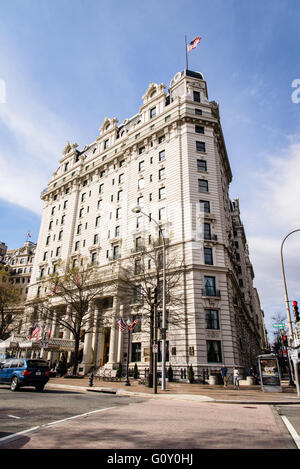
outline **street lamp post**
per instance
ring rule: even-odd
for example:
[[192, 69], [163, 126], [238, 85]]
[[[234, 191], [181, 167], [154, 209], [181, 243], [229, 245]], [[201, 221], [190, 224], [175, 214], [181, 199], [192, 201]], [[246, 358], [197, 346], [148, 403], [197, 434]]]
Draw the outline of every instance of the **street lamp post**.
[[[283, 257], [283, 247], [284, 243], [289, 236], [294, 233], [300, 231], [300, 229], [296, 229], [288, 233], [283, 240], [281, 244], [281, 248], [280, 252], [281, 256], [281, 267], [283, 280], [285, 300], [286, 306], [286, 310], [288, 321], [289, 334], [291, 342], [293, 342], [294, 338], [294, 336], [290, 311], [288, 294], [287, 289], [286, 279], [285, 272]], [[298, 396], [299, 394], [299, 386], [298, 367], [297, 369], [298, 364], [294, 359], [294, 367], [297, 386]], [[292, 379], [290, 368], [290, 360], [288, 357], [289, 369], [289, 376], [290, 382], [289, 384], [294, 386], [294, 383]]]
[[151, 221], [152, 221], [157, 225], [163, 245], [163, 280], [162, 303], [162, 331], [161, 329], [162, 335], [162, 376], [161, 389], [166, 391], [166, 369], [165, 371], [166, 365], [166, 244], [164, 235], [160, 225], [156, 220], [151, 217], [146, 213], [142, 211], [141, 207], [137, 206], [132, 209], [132, 213], [140, 213], [147, 217]]

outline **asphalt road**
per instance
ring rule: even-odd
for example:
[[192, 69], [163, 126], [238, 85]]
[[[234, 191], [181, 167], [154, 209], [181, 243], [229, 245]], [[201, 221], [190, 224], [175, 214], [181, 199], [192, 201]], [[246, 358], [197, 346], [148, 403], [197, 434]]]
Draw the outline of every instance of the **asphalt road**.
[[36, 427], [96, 411], [102, 409], [113, 408], [139, 402], [146, 399], [127, 396], [119, 396], [107, 394], [80, 392], [81, 391], [60, 390], [45, 388], [44, 392], [40, 393], [36, 392], [33, 388], [23, 388], [17, 392], [11, 392], [8, 386], [1, 386], [0, 391], [0, 443], [2, 438]]
[[276, 410], [293, 438], [296, 445], [300, 450], [300, 405], [277, 405]]

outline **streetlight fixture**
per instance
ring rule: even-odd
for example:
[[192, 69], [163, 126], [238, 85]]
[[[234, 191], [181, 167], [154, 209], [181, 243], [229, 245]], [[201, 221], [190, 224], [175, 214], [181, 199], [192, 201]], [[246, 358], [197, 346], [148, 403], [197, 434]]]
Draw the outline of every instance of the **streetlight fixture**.
[[[283, 246], [286, 239], [292, 234], [300, 231], [300, 229], [296, 229], [288, 233], [283, 240], [281, 244], [281, 248], [280, 252], [281, 256], [281, 267], [283, 280], [285, 300], [286, 304], [286, 309], [288, 321], [289, 335], [292, 343], [294, 339], [294, 335], [292, 325], [288, 295], [287, 288], [285, 273], [284, 263], [283, 258]], [[298, 368], [298, 363], [296, 360], [292, 360], [294, 361], [294, 368], [298, 395], [300, 395], [299, 383]], [[294, 381], [293, 383], [290, 368], [290, 360], [288, 360], [289, 366], [290, 383], [289, 384], [294, 386]]]
[[159, 232], [163, 245], [163, 280], [162, 303], [162, 327], [161, 331], [162, 339], [162, 376], [161, 389], [166, 391], [166, 369], [165, 371], [166, 365], [166, 244], [164, 235], [160, 225], [156, 220], [151, 217], [146, 213], [142, 211], [141, 207], [137, 205], [132, 210], [133, 213], [140, 213], [147, 217], [151, 221], [152, 221], [157, 225]]

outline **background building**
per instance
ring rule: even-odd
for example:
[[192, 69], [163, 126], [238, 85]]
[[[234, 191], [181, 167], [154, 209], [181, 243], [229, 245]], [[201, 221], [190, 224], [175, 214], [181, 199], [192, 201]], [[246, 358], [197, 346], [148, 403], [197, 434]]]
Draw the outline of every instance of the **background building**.
[[[120, 296], [116, 281], [123, 268], [133, 260], [138, 261], [141, 250], [151, 251], [153, 242], [159, 235], [157, 225], [150, 222], [151, 218], [159, 223], [161, 231], [168, 241], [167, 258], [173, 257], [182, 275], [176, 288], [182, 302], [175, 312], [181, 316], [181, 321], [173, 326], [170, 321], [167, 334], [168, 348], [167, 362], [171, 364], [178, 379], [182, 369], [192, 364], [197, 375], [216, 370], [224, 363], [229, 367], [238, 366], [243, 370], [256, 363], [256, 356], [266, 345], [264, 322], [257, 292], [253, 286], [254, 273], [249, 257], [246, 236], [240, 217], [238, 200], [230, 201], [229, 188], [232, 175], [221, 126], [218, 103], [208, 101], [207, 86], [202, 73], [186, 70], [176, 74], [172, 80], [168, 92], [164, 84], [150, 83], [138, 113], [119, 125], [116, 118], [106, 118], [100, 128], [100, 136], [92, 143], [79, 152], [77, 144], [67, 143], [58, 167], [41, 196], [44, 202], [43, 214], [27, 301], [28, 305], [28, 323], [24, 325], [24, 331], [33, 326], [33, 302], [47, 294], [47, 276], [54, 272], [59, 261], [71, 258], [75, 266], [79, 254], [88, 257], [104, 278], [112, 279], [110, 292], [103, 297], [97, 298], [90, 313], [91, 321], [100, 316], [110, 318], [106, 327], [95, 328], [93, 334], [87, 334], [82, 345], [82, 371], [87, 371], [92, 367], [113, 367], [127, 360], [127, 336], [117, 328], [117, 318], [138, 315], [143, 319], [143, 305], [125, 300]], [[129, 359], [132, 366], [136, 361], [141, 370], [149, 365], [149, 338], [142, 321], [140, 331], [133, 332]], [[70, 349], [61, 342], [55, 353], [48, 352], [47, 358], [57, 359], [60, 352], [68, 350], [70, 360]], [[67, 332], [57, 328], [52, 338], [72, 341]], [[148, 216], [131, 212], [138, 204]]]

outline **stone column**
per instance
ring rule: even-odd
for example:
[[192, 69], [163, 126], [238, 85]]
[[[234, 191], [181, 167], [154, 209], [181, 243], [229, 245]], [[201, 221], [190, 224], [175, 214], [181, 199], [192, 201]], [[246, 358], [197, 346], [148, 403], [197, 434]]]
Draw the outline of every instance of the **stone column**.
[[110, 367], [114, 367], [112, 366], [117, 363], [117, 354], [119, 337], [117, 329], [117, 317], [119, 314], [119, 301], [117, 296], [115, 296], [113, 302], [112, 314], [111, 325], [110, 344], [109, 355], [109, 362]]
[[88, 321], [87, 319], [88, 324], [88, 328], [89, 332], [86, 333], [84, 339], [84, 345], [83, 354], [82, 365], [84, 365], [85, 369], [85, 371], [87, 366], [91, 366], [91, 361], [92, 361], [91, 357], [92, 353], [92, 335], [91, 328], [93, 319], [94, 305], [95, 304], [91, 304], [89, 307], [88, 312]]
[[97, 357], [98, 339], [99, 333], [98, 335], [99, 329], [98, 323], [100, 312], [99, 306], [95, 303], [94, 310], [93, 321], [92, 340], [92, 345], [91, 343], [92, 351], [92, 359], [91, 359], [94, 365], [97, 365]]
[[[123, 361], [123, 356], [124, 336], [124, 332], [121, 332], [120, 328], [118, 328], [118, 342], [117, 357], [117, 361], [118, 363], [122, 363]], [[122, 317], [124, 321], [123, 311], [124, 307], [123, 305], [120, 305], [120, 317]]]

